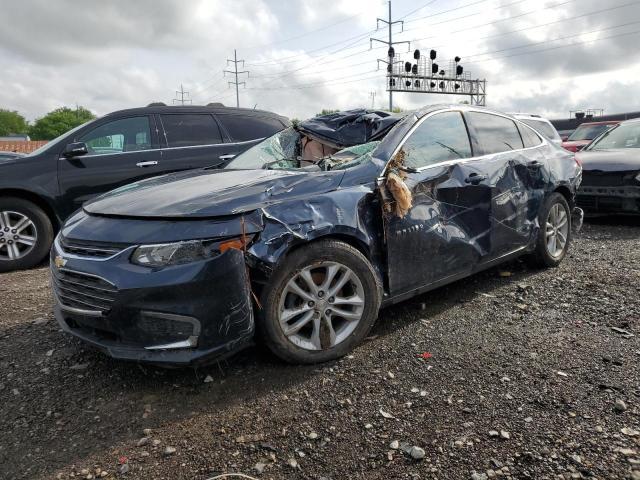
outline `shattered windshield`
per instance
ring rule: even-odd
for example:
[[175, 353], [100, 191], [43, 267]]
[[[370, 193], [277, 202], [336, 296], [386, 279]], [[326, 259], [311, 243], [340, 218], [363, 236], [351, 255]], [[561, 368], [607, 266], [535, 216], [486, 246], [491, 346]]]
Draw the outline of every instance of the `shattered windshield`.
[[260, 169], [269, 168], [269, 165], [281, 162], [291, 162], [297, 158], [299, 148], [300, 134], [293, 127], [289, 127], [266, 139], [239, 155], [226, 166], [227, 169]]
[[380, 142], [374, 141], [337, 150], [310, 138], [290, 127], [268, 138], [239, 155], [224, 168], [231, 169], [286, 169], [327, 170], [345, 169], [359, 164], [371, 159], [373, 152]]

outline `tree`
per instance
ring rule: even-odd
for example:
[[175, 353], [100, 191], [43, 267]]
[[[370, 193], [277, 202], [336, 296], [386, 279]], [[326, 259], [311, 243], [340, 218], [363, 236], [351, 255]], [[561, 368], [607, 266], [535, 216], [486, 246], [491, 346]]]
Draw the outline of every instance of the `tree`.
[[35, 140], [50, 140], [59, 136], [75, 127], [95, 118], [95, 116], [87, 109], [80, 107], [73, 109], [66, 107], [61, 107], [48, 113], [43, 117], [36, 120], [30, 130], [31, 137]]
[[316, 117], [327, 115], [334, 113], [339, 112], [339, 110], [327, 109], [322, 109], [322, 111], [321, 112], [316, 114]]
[[24, 117], [17, 112], [3, 109], [0, 109], [0, 136], [4, 136], [14, 134], [26, 134], [28, 131], [28, 124]]

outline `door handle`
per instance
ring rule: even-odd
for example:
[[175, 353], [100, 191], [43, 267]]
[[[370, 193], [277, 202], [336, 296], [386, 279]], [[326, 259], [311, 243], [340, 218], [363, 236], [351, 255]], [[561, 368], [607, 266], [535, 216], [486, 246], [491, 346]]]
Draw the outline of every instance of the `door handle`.
[[465, 180], [465, 182], [473, 185], [477, 185], [481, 182], [487, 179], [487, 176], [478, 174], [476, 173], [471, 173]]
[[220, 154], [219, 159], [224, 160], [228, 160], [232, 159], [237, 155], [235, 154], [224, 154], [226, 155], [221, 155]]
[[143, 161], [145, 162], [140, 162], [136, 163], [136, 166], [141, 168], [158, 165], [158, 161]]
[[535, 160], [527, 163], [527, 167], [533, 169], [538, 169], [542, 167], [542, 163], [539, 162]]

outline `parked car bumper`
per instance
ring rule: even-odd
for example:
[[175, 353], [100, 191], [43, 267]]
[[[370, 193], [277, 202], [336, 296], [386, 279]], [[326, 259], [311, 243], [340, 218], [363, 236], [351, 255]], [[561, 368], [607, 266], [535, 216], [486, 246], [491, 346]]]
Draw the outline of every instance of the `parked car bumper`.
[[576, 198], [578, 206], [582, 208], [589, 214], [640, 214], [640, 187], [636, 186], [586, 186], [582, 185], [578, 193]]
[[54, 310], [56, 318], [63, 330], [115, 358], [171, 366], [183, 366], [209, 362], [232, 354], [252, 343], [254, 331], [253, 313], [249, 285], [243, 253], [237, 250], [229, 250], [215, 258], [161, 269], [134, 266], [129, 260], [129, 248], [114, 257], [104, 260], [81, 258], [62, 253], [55, 242], [51, 252], [51, 279], [55, 305]]

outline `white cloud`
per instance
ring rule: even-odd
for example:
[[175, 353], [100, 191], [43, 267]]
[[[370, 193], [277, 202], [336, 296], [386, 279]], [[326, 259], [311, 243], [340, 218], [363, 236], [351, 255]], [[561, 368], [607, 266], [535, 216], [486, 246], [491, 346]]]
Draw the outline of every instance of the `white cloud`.
[[[228, 105], [235, 105], [235, 93], [221, 73], [236, 47], [251, 74], [241, 92], [241, 105], [272, 110], [303, 119], [325, 108], [349, 108], [371, 105], [370, 91], [376, 91], [376, 107], [387, 105], [384, 70], [374, 73], [377, 58], [384, 57], [387, 48], [378, 44], [369, 52], [369, 36], [386, 39], [386, 29], [373, 33], [377, 16], [386, 16], [386, 2], [375, 0], [298, 0], [284, 3], [277, 0], [195, 0], [187, 3], [176, 0], [116, 0], [90, 3], [78, 0], [24, 0], [3, 5], [3, 15], [12, 19], [0, 28], [0, 61], [4, 67], [0, 80], [0, 108], [18, 109], [32, 119], [62, 105], [83, 105], [99, 114], [156, 101], [171, 103], [175, 89], [182, 83], [198, 104], [221, 100]], [[454, 55], [461, 55], [467, 71], [488, 80], [488, 104], [503, 109], [535, 111], [552, 116], [565, 116], [569, 109], [599, 107], [611, 112], [640, 109], [636, 65], [640, 52], [635, 48], [640, 28], [640, 6], [604, 3], [598, 0], [526, 2], [492, 0], [468, 6], [466, 0], [432, 1], [393, 0], [394, 19], [431, 2], [406, 18], [405, 33], [394, 28], [394, 40], [412, 40], [411, 50], [437, 48], [439, 59], [445, 66]], [[462, 98], [415, 94], [395, 94], [395, 104], [407, 108]], [[563, 40], [557, 38], [600, 29], [606, 30]], [[587, 44], [565, 47], [571, 43], [597, 39]], [[513, 48], [532, 43], [544, 42], [531, 48]], [[397, 45], [396, 50], [404, 56], [405, 47]], [[606, 8], [610, 11], [588, 15]]]

